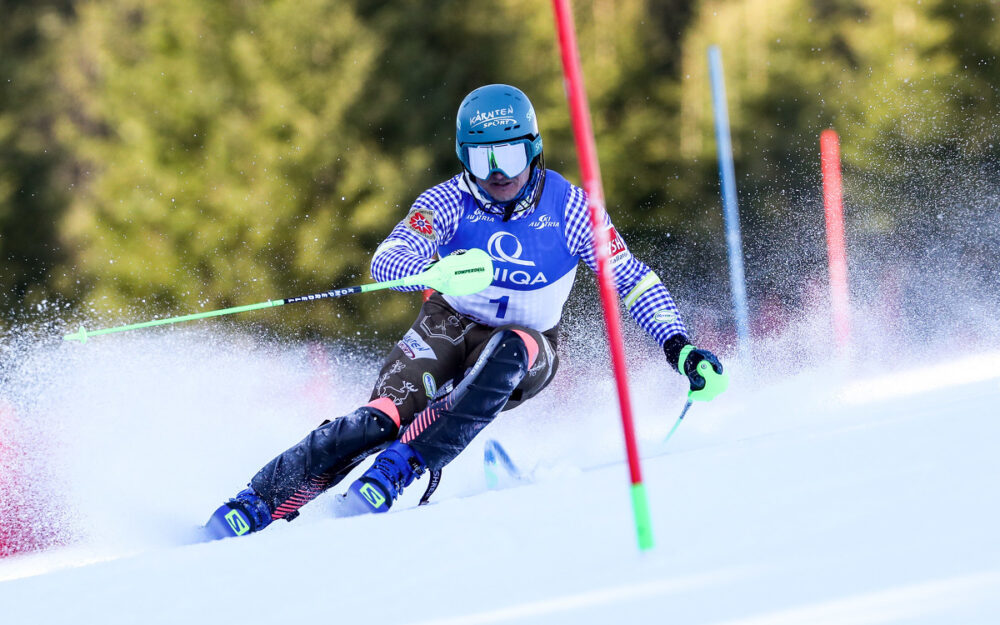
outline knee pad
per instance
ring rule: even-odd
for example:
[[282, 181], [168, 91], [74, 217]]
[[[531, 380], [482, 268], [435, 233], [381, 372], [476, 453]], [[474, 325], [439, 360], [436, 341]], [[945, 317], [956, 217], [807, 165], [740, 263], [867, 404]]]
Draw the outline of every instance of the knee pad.
[[455, 458], [483, 428], [491, 422], [506, 404], [511, 394], [524, 378], [537, 351], [537, 344], [533, 354], [521, 333], [513, 330], [502, 330], [491, 337], [474, 365], [461, 382], [448, 394], [432, 403], [417, 415], [400, 440], [410, 445], [422, 456], [430, 469], [437, 470]]

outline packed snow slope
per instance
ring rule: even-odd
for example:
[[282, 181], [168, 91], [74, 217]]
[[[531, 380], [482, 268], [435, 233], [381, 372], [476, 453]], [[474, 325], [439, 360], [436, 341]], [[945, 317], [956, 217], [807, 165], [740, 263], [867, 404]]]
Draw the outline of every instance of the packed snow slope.
[[[447, 470], [431, 506], [415, 507], [423, 479], [387, 515], [334, 519], [332, 492], [316, 500], [292, 523], [279, 522], [261, 534], [212, 543], [192, 543], [196, 527], [261, 466], [323, 419], [344, 413], [365, 400], [377, 362], [327, 345], [285, 345], [194, 328], [98, 338], [84, 345], [37, 341], [9, 350], [3, 401], [30, 472], [16, 505], [45, 529], [49, 548], [0, 560], [0, 623], [382, 623], [454, 625], [484, 623], [646, 623], [751, 625], [924, 623], [973, 625], [1000, 623], [1000, 454], [1000, 353], [987, 350], [965, 357], [952, 353], [882, 371], [835, 364], [771, 375], [765, 365], [731, 366], [733, 387], [710, 404], [696, 404], [667, 446], [661, 442], [683, 404], [683, 381], [655, 359], [639, 362], [630, 374], [656, 543], [648, 553], [637, 548], [614, 389], [599, 369], [603, 353], [561, 371], [554, 386], [532, 403], [502, 415]], [[498, 439], [533, 480], [488, 491], [482, 468], [483, 442]]]

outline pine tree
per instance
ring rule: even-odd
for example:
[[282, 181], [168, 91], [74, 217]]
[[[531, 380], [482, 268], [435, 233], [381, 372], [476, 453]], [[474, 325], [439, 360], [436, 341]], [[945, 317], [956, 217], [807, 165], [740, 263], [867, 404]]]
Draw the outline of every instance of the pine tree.
[[0, 2], [3, 25], [0, 29], [0, 317], [11, 319], [24, 311], [24, 302], [37, 305], [46, 298], [49, 273], [60, 257], [55, 224], [65, 200], [66, 191], [59, 176], [59, 165], [63, 156], [52, 138], [52, 121], [57, 105], [55, 93], [48, 88], [52, 59], [48, 45], [52, 40], [52, 25], [69, 10], [67, 2], [49, 1], [45, 2]]
[[[367, 256], [379, 241], [374, 231], [392, 221], [404, 181], [392, 159], [385, 159], [376, 138], [349, 116], [351, 111], [364, 106], [362, 91], [377, 69], [372, 65], [381, 45], [344, 3], [331, 0], [206, 4], [190, 0], [149, 3], [126, 0], [81, 5], [78, 23], [64, 43], [60, 80], [79, 108], [62, 117], [62, 136], [86, 165], [62, 228], [76, 255], [60, 286], [103, 311], [134, 305], [148, 315], [150, 309], [185, 311], [228, 306], [308, 293], [367, 279]], [[371, 309], [347, 301], [260, 316], [261, 324], [298, 328], [308, 318], [310, 327], [342, 330], [364, 324]]]

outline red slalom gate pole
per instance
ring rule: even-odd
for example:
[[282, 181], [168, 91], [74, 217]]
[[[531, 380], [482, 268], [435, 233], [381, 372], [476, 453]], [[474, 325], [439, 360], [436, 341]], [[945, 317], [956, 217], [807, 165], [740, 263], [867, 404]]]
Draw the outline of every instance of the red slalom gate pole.
[[44, 546], [44, 541], [40, 540], [30, 518], [30, 511], [24, 509], [23, 503], [28, 481], [25, 476], [19, 451], [16, 447], [19, 443], [16, 433], [18, 425], [13, 408], [0, 397], [0, 558], [38, 549]]
[[642, 551], [652, 548], [654, 543], [647, 496], [641, 477], [640, 462], [634, 429], [617, 297], [609, 256], [610, 241], [607, 229], [603, 228], [604, 197], [588, 104], [584, 88], [573, 19], [568, 0], [553, 0], [567, 92], [576, 146], [579, 157], [584, 189], [588, 196], [590, 220], [597, 266], [597, 274], [613, 369], [618, 395], [631, 481], [631, 494], [639, 546]]
[[822, 131], [820, 139], [826, 229], [832, 314], [835, 338], [838, 351], [841, 356], [847, 354], [850, 344], [851, 330], [845, 231], [843, 219], [841, 167], [839, 139], [837, 133], [832, 129]]
[[15, 472], [17, 466], [14, 459], [15, 453], [10, 447], [10, 434], [13, 429], [13, 414], [2, 399], [0, 399], [0, 559], [20, 551], [19, 546], [18, 526], [20, 514], [17, 508], [17, 500], [14, 493], [19, 489], [17, 484], [18, 476]]

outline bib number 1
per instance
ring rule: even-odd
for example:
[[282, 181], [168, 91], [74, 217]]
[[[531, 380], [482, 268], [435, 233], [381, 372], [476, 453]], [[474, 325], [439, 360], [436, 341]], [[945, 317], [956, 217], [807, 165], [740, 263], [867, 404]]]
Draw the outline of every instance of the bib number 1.
[[509, 296], [503, 296], [496, 299], [489, 300], [490, 303], [494, 303], [498, 305], [498, 308], [495, 316], [499, 319], [503, 319], [506, 314], [509, 300]]

